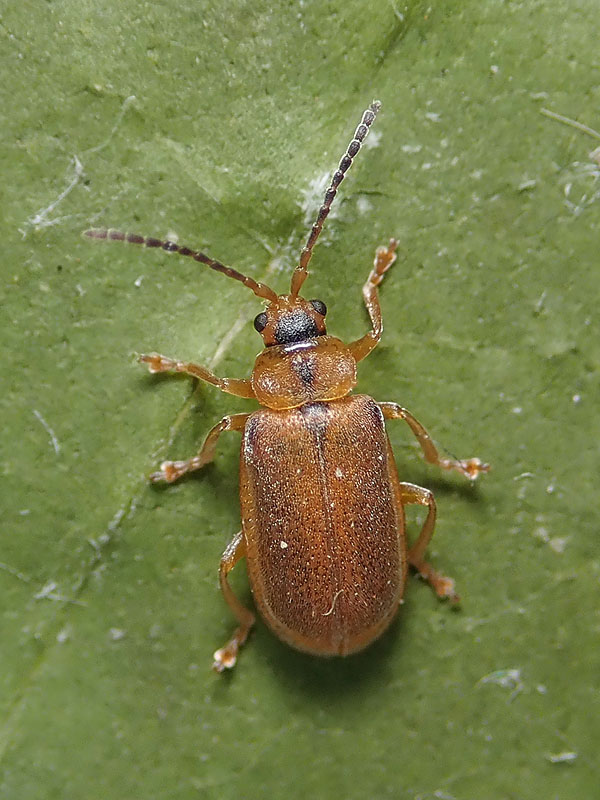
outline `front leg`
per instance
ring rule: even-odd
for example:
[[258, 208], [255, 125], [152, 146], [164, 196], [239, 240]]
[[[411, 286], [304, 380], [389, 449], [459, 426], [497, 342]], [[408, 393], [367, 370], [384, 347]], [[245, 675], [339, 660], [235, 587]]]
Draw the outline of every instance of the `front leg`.
[[159, 354], [154, 353], [150, 354], [143, 354], [138, 357], [138, 362], [147, 363], [150, 373], [170, 372], [168, 371], [183, 373], [190, 375], [217, 387], [222, 391], [244, 398], [254, 398], [255, 396], [250, 379], [229, 379], [216, 376], [203, 366], [188, 362], [171, 359]]
[[377, 248], [373, 268], [363, 288], [363, 297], [371, 322], [371, 330], [361, 338], [349, 344], [348, 346], [354, 358], [358, 362], [365, 358], [374, 348], [381, 339], [383, 328], [382, 317], [378, 294], [378, 289], [387, 271], [396, 260], [397, 241], [391, 238], [388, 246]]
[[426, 461], [447, 470], [455, 470], [461, 473], [466, 477], [473, 481], [477, 478], [479, 474], [490, 470], [490, 465], [484, 463], [478, 458], [459, 460], [441, 456], [427, 431], [415, 418], [409, 411], [395, 403], [389, 402], [377, 403], [383, 413], [385, 419], [401, 419], [405, 420], [415, 435], [421, 447]]
[[163, 461], [158, 472], [150, 474], [150, 480], [155, 483], [164, 481], [171, 483], [178, 479], [185, 474], [201, 468], [213, 459], [217, 441], [222, 432], [232, 430], [242, 432], [250, 413], [240, 413], [225, 417], [211, 429], [201, 449], [196, 456], [184, 461]]

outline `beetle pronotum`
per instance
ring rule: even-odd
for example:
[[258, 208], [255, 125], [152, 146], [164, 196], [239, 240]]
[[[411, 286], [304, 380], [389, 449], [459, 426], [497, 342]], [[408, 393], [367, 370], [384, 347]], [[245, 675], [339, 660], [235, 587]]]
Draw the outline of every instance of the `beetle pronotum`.
[[[339, 187], [379, 110], [380, 102], [373, 102], [364, 114], [330, 184], [292, 277], [289, 294], [281, 294], [198, 251], [171, 242], [106, 229], [85, 231], [90, 238], [125, 241], [186, 256], [243, 283], [268, 304], [253, 322], [266, 347], [257, 357], [250, 379], [218, 378], [205, 367], [152, 353], [139, 356], [152, 373], [181, 371], [236, 396], [256, 399], [262, 407], [256, 412], [228, 415], [212, 428], [198, 454], [185, 461], [164, 461], [150, 480], [171, 482], [211, 462], [219, 436], [225, 431], [242, 432], [240, 464], [240, 498], [243, 529], [232, 539], [221, 559], [219, 575], [222, 592], [239, 625], [230, 640], [214, 654], [213, 668], [220, 672], [235, 665], [239, 649], [255, 622], [255, 615], [236, 598], [226, 576], [240, 559], [246, 556], [253, 598], [264, 620], [277, 636], [297, 649], [319, 656], [347, 655], [365, 648], [390, 625], [404, 594], [409, 564], [431, 585], [439, 597], [456, 600], [454, 581], [434, 570], [424, 557], [433, 532], [437, 510], [431, 491], [399, 480], [384, 420], [404, 419], [416, 437], [427, 461], [447, 470], [457, 470], [471, 480], [490, 468], [477, 458], [461, 460], [441, 456], [427, 432], [408, 410], [392, 402], [376, 402], [368, 396], [350, 394], [356, 383], [356, 365], [375, 348], [383, 333], [378, 288], [396, 258], [396, 239], [377, 249], [373, 268], [362, 290], [372, 329], [349, 345], [325, 332], [326, 305], [320, 300], [306, 300], [298, 294], [306, 278], [312, 252]], [[416, 542], [408, 547], [405, 534], [404, 505], [426, 505], [428, 513]]]

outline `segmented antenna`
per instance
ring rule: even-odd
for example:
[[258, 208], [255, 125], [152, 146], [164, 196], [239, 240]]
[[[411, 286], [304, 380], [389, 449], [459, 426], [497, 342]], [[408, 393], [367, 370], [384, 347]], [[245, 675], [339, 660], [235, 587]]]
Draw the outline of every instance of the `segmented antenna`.
[[177, 244], [168, 240], [162, 240], [151, 237], [145, 237], [137, 234], [125, 233], [111, 229], [90, 229], [85, 231], [84, 235], [94, 239], [120, 241], [139, 245], [149, 248], [161, 248], [167, 252], [176, 253], [180, 255], [190, 257], [196, 261], [204, 264], [214, 270], [222, 273], [229, 277], [239, 281], [252, 290], [254, 294], [271, 302], [276, 301], [278, 296], [274, 291], [264, 284], [244, 275], [232, 268], [225, 265], [201, 252]]
[[346, 173], [360, 149], [381, 106], [380, 101], [374, 101], [363, 114], [362, 119], [356, 130], [353, 138], [340, 162], [337, 170], [334, 174], [329, 187], [325, 194], [324, 202], [320, 208], [315, 222], [312, 227], [307, 243], [301, 253], [299, 263], [292, 275], [290, 295], [296, 297], [308, 274], [307, 267], [312, 255], [313, 248], [318, 238], [338, 189]]

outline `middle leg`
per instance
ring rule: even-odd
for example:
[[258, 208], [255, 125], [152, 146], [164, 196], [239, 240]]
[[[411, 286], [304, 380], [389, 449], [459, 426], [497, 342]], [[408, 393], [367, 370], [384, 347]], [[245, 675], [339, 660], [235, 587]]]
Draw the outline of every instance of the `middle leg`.
[[203, 467], [213, 459], [217, 441], [223, 431], [235, 431], [242, 432], [250, 413], [240, 413], [226, 416], [210, 430], [202, 447], [196, 456], [184, 461], [165, 461], [161, 463], [159, 471], [150, 474], [150, 480], [154, 483], [164, 481], [171, 483], [185, 474]]
[[460, 460], [441, 456], [429, 434], [420, 422], [406, 409], [393, 402], [382, 402], [377, 404], [382, 411], [385, 419], [403, 419], [409, 426], [416, 437], [423, 452], [426, 461], [443, 469], [459, 471], [466, 477], [473, 481], [477, 478], [480, 473], [489, 471], [490, 465], [483, 463], [478, 457]]

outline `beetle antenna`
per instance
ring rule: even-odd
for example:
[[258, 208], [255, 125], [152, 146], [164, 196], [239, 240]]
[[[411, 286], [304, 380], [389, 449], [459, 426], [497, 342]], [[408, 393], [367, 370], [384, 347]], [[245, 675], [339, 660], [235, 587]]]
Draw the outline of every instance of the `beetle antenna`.
[[180, 255], [190, 257], [196, 261], [204, 264], [214, 270], [222, 273], [229, 277], [239, 281], [252, 290], [254, 294], [271, 302], [277, 301], [278, 295], [266, 285], [246, 276], [199, 251], [193, 250], [187, 247], [181, 246], [169, 240], [162, 240], [151, 237], [145, 237], [137, 234], [125, 233], [112, 229], [90, 229], [85, 231], [84, 235], [93, 239], [119, 241], [140, 245], [149, 248], [160, 248], [168, 252], [176, 253]]
[[369, 107], [363, 114], [361, 121], [356, 130], [354, 136], [341, 160], [337, 169], [325, 194], [324, 201], [319, 210], [316, 221], [313, 225], [307, 242], [301, 253], [299, 263], [292, 276], [290, 293], [292, 297], [296, 297], [308, 274], [308, 264], [312, 255], [313, 248], [319, 236], [339, 186], [352, 163], [354, 158], [358, 153], [381, 106], [380, 101], [373, 101]]

